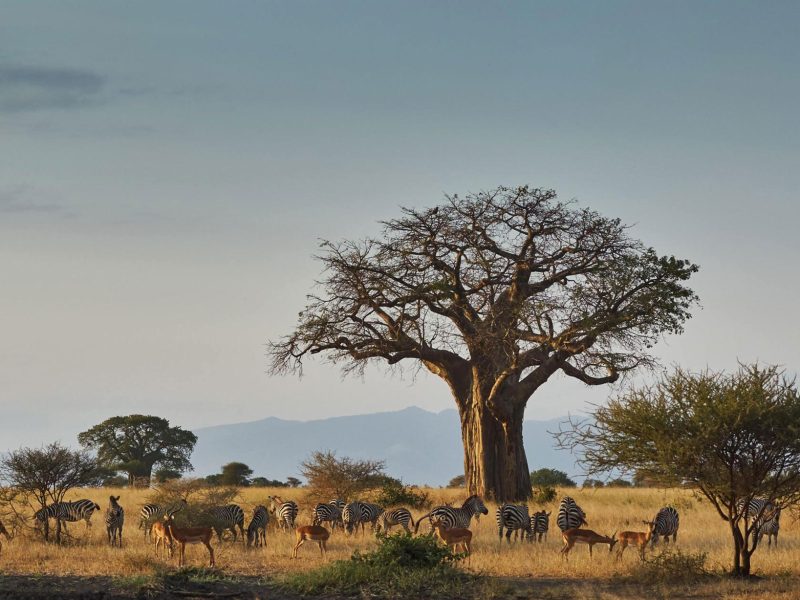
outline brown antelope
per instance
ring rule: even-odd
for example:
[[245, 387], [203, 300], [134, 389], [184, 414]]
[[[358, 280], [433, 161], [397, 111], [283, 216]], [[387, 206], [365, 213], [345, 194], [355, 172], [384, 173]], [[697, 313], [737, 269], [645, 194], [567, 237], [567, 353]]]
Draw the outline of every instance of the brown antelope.
[[327, 550], [326, 543], [330, 536], [329, 531], [323, 527], [318, 525], [312, 525], [308, 526], [301, 526], [296, 528], [296, 543], [293, 549], [292, 558], [297, 558], [297, 553], [300, 546], [307, 540], [317, 541], [320, 549], [321, 555], [323, 558]]
[[644, 561], [645, 548], [652, 538], [655, 526], [655, 521], [643, 521], [644, 524], [648, 525], [648, 532], [642, 532], [624, 531], [619, 533], [618, 539], [620, 546], [617, 551], [617, 560], [620, 560], [627, 546], [638, 547], [640, 552], [640, 559]]
[[[0, 534], [2, 534], [9, 542], [13, 539], [7, 531], [2, 522], [1, 520], [0, 522]], [[0, 553], [2, 550], [2, 544], [0, 541]]]
[[457, 547], [462, 545], [467, 555], [471, 554], [471, 546], [472, 533], [469, 529], [461, 528], [455, 528], [446, 529], [440, 520], [437, 519], [431, 522], [436, 536], [452, 549], [453, 552], [457, 552]]
[[215, 561], [214, 550], [210, 544], [214, 531], [213, 527], [175, 527], [173, 519], [165, 519], [166, 530], [174, 543], [177, 542], [180, 546], [179, 567], [183, 567], [185, 560], [185, 548], [187, 544], [202, 543], [208, 549], [210, 557], [210, 562], [209, 566], [215, 566]]
[[616, 532], [610, 537], [602, 536], [591, 530], [585, 529], [573, 528], [562, 532], [562, 538], [565, 544], [560, 551], [563, 559], [568, 559], [568, 555], [573, 546], [577, 543], [588, 544], [591, 557], [594, 544], [609, 544], [609, 554], [617, 542], [616, 536]]
[[150, 528], [150, 534], [151, 538], [155, 543], [155, 552], [156, 556], [159, 556], [159, 548], [161, 544], [168, 550], [170, 558], [172, 557], [173, 548], [173, 544], [171, 536], [168, 530], [166, 521], [155, 521]]

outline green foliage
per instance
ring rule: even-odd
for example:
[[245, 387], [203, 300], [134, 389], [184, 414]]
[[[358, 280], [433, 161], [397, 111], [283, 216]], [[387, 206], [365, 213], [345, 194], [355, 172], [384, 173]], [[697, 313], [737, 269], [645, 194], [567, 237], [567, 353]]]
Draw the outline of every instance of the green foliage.
[[87, 449], [96, 450], [100, 464], [115, 471], [127, 472], [131, 481], [141, 477], [149, 478], [155, 465], [181, 473], [191, 470], [192, 466], [189, 459], [198, 438], [192, 433], [176, 426], [171, 428], [167, 420], [159, 417], [143, 415], [130, 415], [111, 418], [78, 435], [78, 442]]
[[452, 478], [449, 482], [447, 486], [449, 488], [461, 488], [465, 487], [465, 475], [459, 475]]
[[293, 488], [296, 488], [302, 485], [302, 481], [295, 477], [290, 477], [292, 476], [286, 478], [286, 485], [287, 485]]
[[543, 504], [547, 504], [554, 501], [557, 496], [557, 492], [555, 488], [548, 486], [533, 488], [532, 499], [534, 503]]
[[409, 486], [403, 485], [401, 481], [395, 479], [389, 478], [380, 489], [375, 501], [378, 505], [386, 507], [395, 506], [402, 506], [419, 509], [429, 505], [429, 495], [414, 486]]
[[622, 478], [615, 478], [606, 484], [607, 487], [627, 488], [633, 486], [632, 482], [626, 479]]
[[542, 487], [546, 486], [553, 487], [576, 487], [576, 483], [564, 472], [559, 470], [547, 468], [542, 468], [535, 471], [531, 472], [530, 476], [531, 480], [531, 485], [535, 487]]
[[414, 568], [432, 568], [449, 563], [458, 558], [448, 547], [439, 543], [435, 537], [428, 535], [414, 537], [407, 533], [402, 532], [390, 535], [378, 533], [376, 537], [377, 541], [377, 548], [372, 552], [361, 554], [356, 551], [351, 560], [358, 561], [375, 566]]
[[707, 554], [702, 552], [694, 553], [683, 552], [679, 550], [668, 550], [656, 553], [652, 553], [633, 569], [630, 577], [638, 583], [654, 584], [694, 583], [711, 575], [706, 567]]
[[250, 484], [249, 477], [253, 474], [253, 470], [246, 464], [239, 462], [231, 462], [222, 466], [221, 475], [219, 481], [219, 485], [234, 486], [247, 486]]
[[584, 488], [601, 488], [605, 487], [605, 482], [599, 479], [590, 478], [586, 478], [581, 486]]
[[166, 468], [161, 468], [156, 470], [153, 477], [156, 483], [163, 483], [170, 480], [177, 479], [181, 478], [181, 473], [177, 470]]
[[254, 477], [250, 482], [251, 487], [288, 487], [288, 483], [278, 480], [274, 480], [268, 479], [264, 477]]
[[175, 520], [179, 526], [212, 526], [216, 524], [215, 519], [208, 512], [211, 507], [223, 506], [238, 500], [238, 490], [232, 487], [210, 486], [202, 479], [183, 478], [168, 481], [158, 486], [152, 493], [148, 495], [147, 502], [171, 507], [182, 506], [181, 510], [175, 514]]
[[313, 491], [314, 496], [327, 499], [334, 498], [351, 499], [366, 491], [379, 488], [386, 482], [385, 461], [357, 460], [347, 457], [337, 458], [334, 451], [314, 451], [309, 459], [301, 463], [301, 471]]

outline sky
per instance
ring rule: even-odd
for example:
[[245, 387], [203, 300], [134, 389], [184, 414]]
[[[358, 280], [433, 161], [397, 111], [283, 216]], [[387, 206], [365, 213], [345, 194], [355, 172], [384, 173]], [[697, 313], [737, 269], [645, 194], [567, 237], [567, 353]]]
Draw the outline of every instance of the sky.
[[[682, 336], [666, 337], [655, 349], [664, 365], [731, 370], [740, 361], [778, 363], [794, 375], [800, 363], [797, 274], [800, 171], [800, 5], [796, 2], [321, 2], [37, 2], [5, 0], [0, 22], [0, 450], [60, 440], [72, 444], [76, 433], [117, 414], [156, 414], [187, 428], [276, 417], [302, 420], [419, 406], [436, 412], [454, 406], [445, 384], [429, 375], [399, 377], [371, 368], [363, 379], [342, 379], [337, 368], [312, 360], [303, 378], [269, 376], [265, 344], [290, 332], [321, 268], [314, 258], [321, 239], [357, 239], [379, 233], [378, 221], [398, 216], [400, 206], [425, 207], [442, 202], [443, 195], [525, 184], [546, 188], [633, 226], [633, 234], [662, 253], [688, 258], [702, 266], [692, 283], [702, 301]], [[549, 418], [586, 410], [615, 391], [555, 377], [530, 400], [525, 418]]]

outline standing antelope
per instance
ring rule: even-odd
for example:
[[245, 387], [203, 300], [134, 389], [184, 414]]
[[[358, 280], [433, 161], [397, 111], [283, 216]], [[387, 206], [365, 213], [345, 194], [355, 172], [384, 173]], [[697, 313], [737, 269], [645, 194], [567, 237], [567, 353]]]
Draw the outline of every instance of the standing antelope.
[[471, 552], [471, 545], [472, 533], [469, 529], [456, 527], [446, 528], [440, 519], [436, 519], [431, 522], [436, 536], [452, 549], [453, 552], [456, 552], [459, 545], [463, 546], [465, 551], [468, 556]]
[[187, 506], [187, 500], [181, 499], [180, 501], [171, 505], [164, 506], [157, 504], [145, 504], [140, 511], [139, 529], [144, 529], [144, 537], [146, 541], [151, 532], [153, 523], [165, 517], [172, 517]]
[[[1, 520], [0, 522], [0, 534], [2, 534], [9, 542], [13, 539], [7, 531], [2, 522]], [[2, 550], [2, 544], [0, 541], [0, 553]]]
[[318, 525], [313, 525], [309, 526], [296, 527], [296, 543], [293, 549], [292, 558], [297, 558], [297, 553], [300, 546], [307, 540], [317, 541], [320, 549], [321, 556], [324, 556], [327, 550], [326, 543], [330, 536], [330, 534], [328, 530]]
[[617, 560], [621, 560], [624, 550], [629, 546], [638, 547], [640, 552], [640, 559], [644, 561], [645, 550], [653, 535], [656, 524], [654, 521], [643, 521], [644, 524], [648, 525], [648, 532], [642, 532], [624, 531], [619, 533], [618, 539], [620, 546], [617, 551]]
[[162, 544], [168, 550], [170, 559], [172, 557], [173, 547], [173, 542], [168, 530], [166, 521], [155, 521], [149, 529], [151, 541], [154, 541], [155, 556], [160, 557], [159, 549]]
[[120, 496], [113, 497], [113, 495], [109, 497], [109, 506], [106, 511], [105, 518], [108, 540], [112, 547], [118, 544], [121, 549], [122, 546], [122, 536], [124, 521], [124, 509], [118, 503]]
[[173, 518], [168, 518], [165, 522], [167, 532], [174, 543], [176, 542], [180, 544], [179, 567], [183, 567], [185, 560], [185, 548], [187, 544], [201, 543], [208, 549], [210, 556], [210, 567], [215, 566], [214, 551], [210, 543], [215, 530], [211, 527], [175, 527]]
[[560, 552], [563, 559], [568, 559], [568, 555], [573, 546], [577, 543], [587, 544], [589, 547], [590, 558], [592, 556], [592, 552], [594, 544], [609, 544], [609, 554], [617, 542], [616, 536], [616, 532], [609, 537], [600, 535], [591, 530], [573, 528], [562, 532], [562, 537], [564, 544]]

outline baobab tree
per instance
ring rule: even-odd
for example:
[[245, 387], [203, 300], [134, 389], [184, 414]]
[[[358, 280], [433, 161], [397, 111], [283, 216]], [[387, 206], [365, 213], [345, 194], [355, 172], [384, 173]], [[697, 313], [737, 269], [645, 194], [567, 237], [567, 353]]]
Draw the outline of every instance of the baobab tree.
[[469, 491], [502, 501], [528, 498], [531, 494], [530, 477], [523, 446], [522, 425], [526, 402], [558, 371], [592, 386], [615, 382], [624, 373], [654, 361], [648, 351], [663, 333], [681, 333], [697, 296], [684, 284], [698, 268], [688, 261], [660, 255], [628, 235], [628, 226], [570, 202], [560, 202], [552, 190], [504, 187], [463, 197], [447, 195], [445, 203], [429, 209], [404, 208], [399, 218], [383, 222], [383, 235], [358, 241], [324, 242], [319, 258], [324, 270], [318, 293], [310, 296], [293, 333], [270, 344], [272, 373], [301, 373], [304, 358], [319, 353], [348, 373], [361, 373], [370, 362], [399, 366], [409, 363], [423, 367], [445, 381], [455, 399], [461, 422], [466, 483]]

